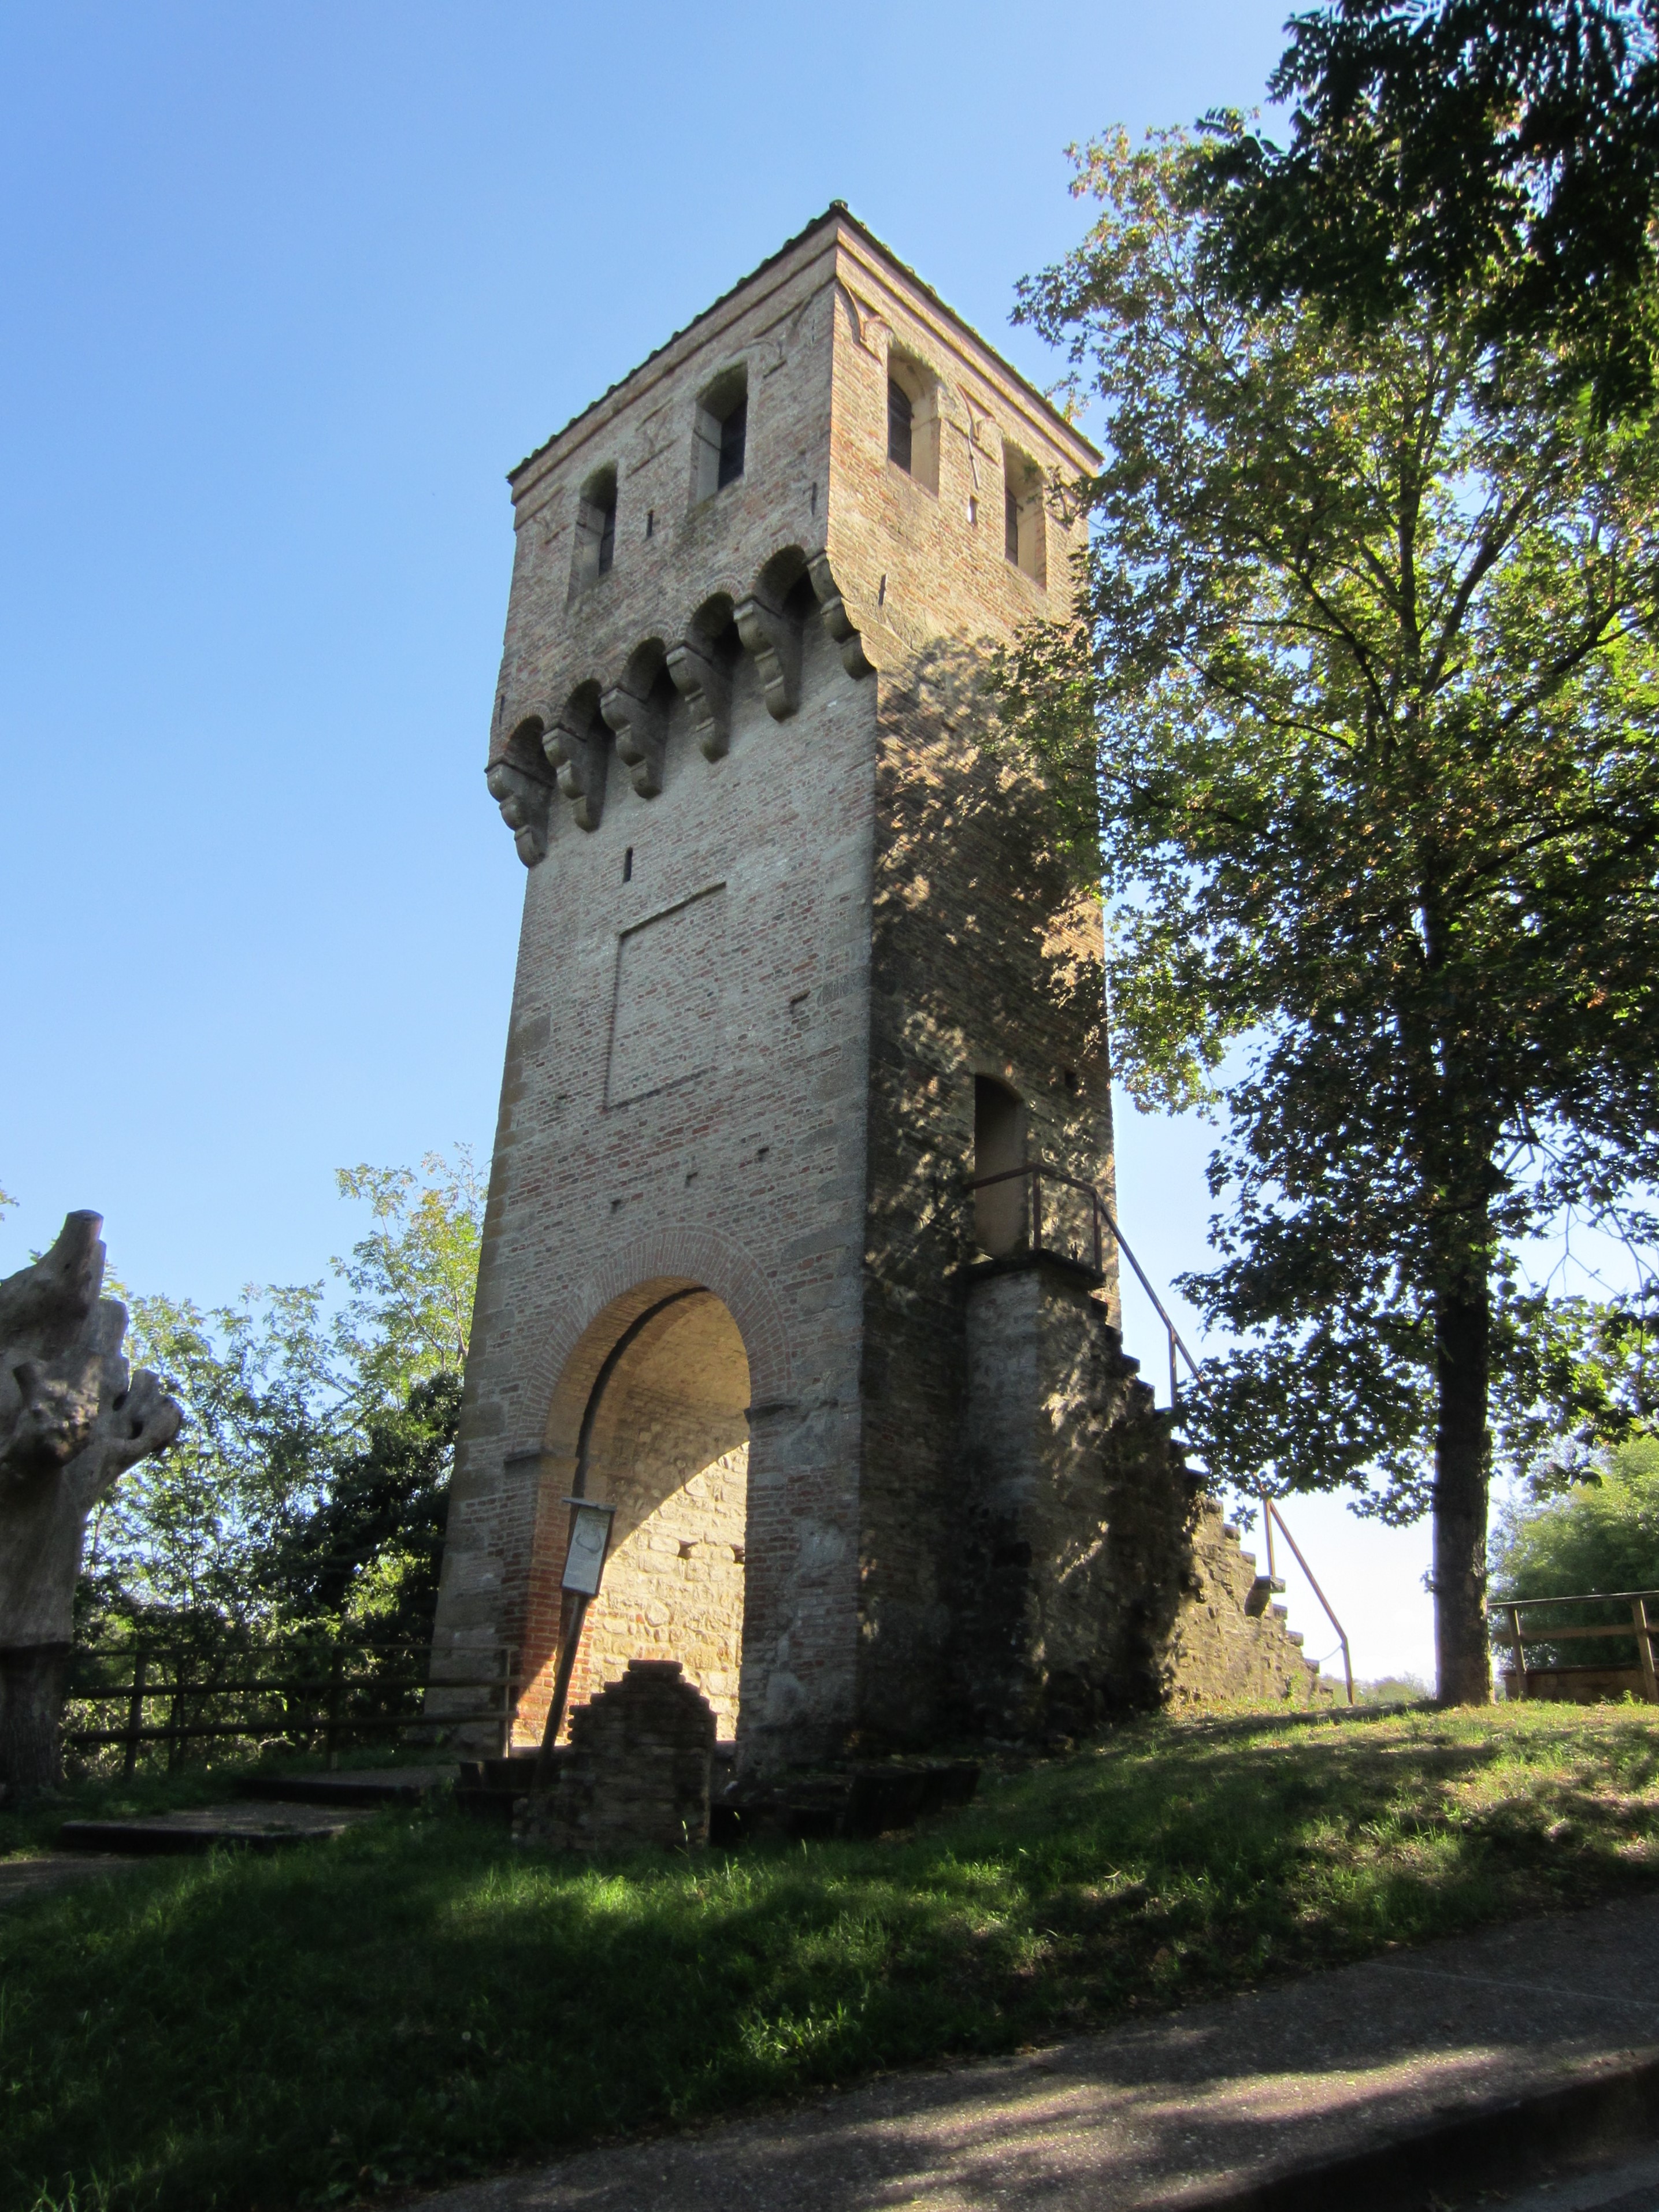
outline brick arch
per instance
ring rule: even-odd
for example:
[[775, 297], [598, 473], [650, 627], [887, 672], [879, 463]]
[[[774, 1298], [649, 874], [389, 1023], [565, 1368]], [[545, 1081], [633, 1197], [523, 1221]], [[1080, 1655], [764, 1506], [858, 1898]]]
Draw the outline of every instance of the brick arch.
[[519, 1439], [512, 1449], [538, 1450], [548, 1444], [548, 1429], [578, 1394], [582, 1398], [613, 1341], [637, 1314], [672, 1290], [694, 1284], [711, 1291], [723, 1302], [737, 1327], [749, 1362], [752, 1405], [772, 1405], [791, 1396], [791, 1372], [787, 1323], [781, 1305], [764, 1273], [736, 1243], [711, 1228], [663, 1226], [625, 1243], [573, 1289], [536, 1348], [525, 1380], [526, 1419], [536, 1421], [536, 1432]]

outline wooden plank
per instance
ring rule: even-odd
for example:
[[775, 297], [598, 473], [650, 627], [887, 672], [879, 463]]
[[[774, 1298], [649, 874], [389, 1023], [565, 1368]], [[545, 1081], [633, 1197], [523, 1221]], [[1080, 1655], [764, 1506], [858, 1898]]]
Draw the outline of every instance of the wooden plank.
[[1638, 1596], [1632, 1600], [1631, 1608], [1633, 1623], [1637, 1632], [1637, 1644], [1644, 1694], [1649, 1704], [1659, 1704], [1659, 1680], [1656, 1676], [1650, 1632], [1647, 1618], [1645, 1600]]
[[1508, 1608], [1516, 1677], [1517, 1698], [1525, 1699], [1529, 1694], [1518, 1607], [1512, 1603]]

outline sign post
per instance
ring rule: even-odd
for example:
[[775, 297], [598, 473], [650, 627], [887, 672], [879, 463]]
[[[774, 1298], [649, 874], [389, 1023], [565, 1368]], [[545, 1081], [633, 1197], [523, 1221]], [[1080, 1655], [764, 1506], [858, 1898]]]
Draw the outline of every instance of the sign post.
[[600, 1590], [616, 1508], [572, 1496], [564, 1499], [572, 1515], [561, 1588], [571, 1600], [562, 1637], [553, 1693], [537, 1763], [534, 1788], [540, 1792], [551, 1785], [553, 1777], [553, 1753], [568, 1698], [577, 1649], [589, 1605]]

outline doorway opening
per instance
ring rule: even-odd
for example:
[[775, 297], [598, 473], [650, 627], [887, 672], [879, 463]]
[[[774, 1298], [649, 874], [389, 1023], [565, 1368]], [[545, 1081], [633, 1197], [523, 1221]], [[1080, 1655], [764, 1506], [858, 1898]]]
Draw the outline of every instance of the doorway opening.
[[[980, 1075], [974, 1078], [974, 1132], [973, 1179], [1005, 1175], [1025, 1164], [1025, 1118], [1022, 1101], [1010, 1087], [993, 1078]], [[1000, 1257], [1017, 1249], [1024, 1239], [1028, 1205], [1026, 1178], [1009, 1174], [1007, 1180], [975, 1191], [975, 1237], [981, 1249]]]
[[750, 1376], [743, 1340], [728, 1308], [712, 1291], [691, 1287], [666, 1296], [625, 1342], [592, 1408], [582, 1494], [618, 1508], [602, 1585], [589, 1611], [572, 1683], [570, 1705], [586, 1702], [639, 1658], [675, 1659], [715, 1711], [718, 1737], [731, 1741], [737, 1723], [745, 1589]]

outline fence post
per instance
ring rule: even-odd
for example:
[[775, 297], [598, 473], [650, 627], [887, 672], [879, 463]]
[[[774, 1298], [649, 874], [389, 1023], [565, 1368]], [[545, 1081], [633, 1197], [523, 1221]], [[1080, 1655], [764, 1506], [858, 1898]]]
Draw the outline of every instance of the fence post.
[[168, 1748], [168, 1770], [170, 1774], [176, 1770], [181, 1755], [185, 1716], [184, 1703], [186, 1695], [187, 1659], [183, 1651], [175, 1652], [173, 1691], [169, 1709]]
[[1518, 1606], [1511, 1603], [1507, 1607], [1510, 1620], [1511, 1644], [1516, 1675], [1516, 1695], [1519, 1699], [1526, 1698], [1528, 1693], [1523, 1644], [1520, 1627]]
[[327, 1769], [332, 1771], [339, 1766], [338, 1738], [339, 1711], [342, 1668], [342, 1651], [337, 1643], [333, 1647], [331, 1655], [325, 1738]]
[[140, 1650], [135, 1658], [133, 1682], [129, 1700], [126, 1735], [124, 1747], [122, 1777], [124, 1780], [131, 1779], [134, 1774], [145, 1698], [148, 1655]]
[[1650, 1704], [1659, 1704], [1659, 1679], [1656, 1675], [1645, 1597], [1638, 1595], [1632, 1601], [1632, 1611], [1637, 1632], [1637, 1640], [1645, 1698]]

